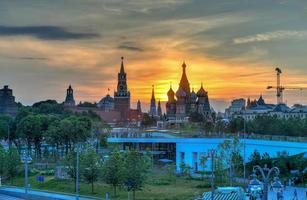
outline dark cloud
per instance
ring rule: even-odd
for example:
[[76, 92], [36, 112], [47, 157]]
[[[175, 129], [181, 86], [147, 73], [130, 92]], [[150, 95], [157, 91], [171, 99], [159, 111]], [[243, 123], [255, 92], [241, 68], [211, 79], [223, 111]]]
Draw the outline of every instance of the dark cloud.
[[24, 60], [46, 60], [49, 58], [43, 57], [19, 57], [19, 59]]
[[45, 40], [62, 40], [83, 39], [88, 39], [96, 37], [100, 36], [99, 35], [95, 33], [87, 33], [75, 32], [69, 31], [64, 28], [55, 26], [0, 26], [0, 36], [20, 36], [25, 35], [34, 37]]
[[141, 48], [136, 46], [136, 45], [133, 44], [129, 42], [127, 43], [123, 43], [117, 47], [119, 48], [117, 49], [123, 49], [132, 51], [136, 51], [141, 52], [145, 50]]

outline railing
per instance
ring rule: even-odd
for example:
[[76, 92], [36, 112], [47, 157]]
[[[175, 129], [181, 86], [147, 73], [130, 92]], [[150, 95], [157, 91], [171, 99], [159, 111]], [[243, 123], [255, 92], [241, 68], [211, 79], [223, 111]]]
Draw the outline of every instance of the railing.
[[254, 134], [255, 133], [247, 134], [243, 134], [221, 133], [208, 133], [197, 131], [193, 132], [169, 131], [167, 130], [163, 131], [157, 130], [153, 130], [149, 131], [143, 130], [144, 131], [139, 131], [119, 133], [109, 135], [112, 137], [119, 138], [233, 138], [234, 136], [238, 136], [239, 138], [263, 140], [276, 141], [300, 142], [307, 142], [307, 137], [291, 136], [274, 135], [270, 135]]

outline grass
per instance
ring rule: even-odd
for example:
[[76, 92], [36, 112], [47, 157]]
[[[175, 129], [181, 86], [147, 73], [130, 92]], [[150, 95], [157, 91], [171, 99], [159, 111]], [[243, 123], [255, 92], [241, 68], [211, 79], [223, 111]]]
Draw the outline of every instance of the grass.
[[[184, 177], [170, 176], [164, 171], [160, 169], [155, 169], [154, 172], [149, 175], [148, 179], [144, 187], [141, 191], [136, 191], [136, 198], [139, 200], [185, 200], [194, 199], [195, 191], [199, 194], [209, 190], [208, 187], [209, 187], [208, 180], [203, 181], [195, 179], [191, 179]], [[69, 180], [57, 180], [52, 176], [45, 176], [45, 183], [40, 183], [35, 180], [35, 176], [30, 176], [29, 182], [32, 189], [46, 190], [55, 192], [66, 193], [74, 193], [74, 185], [73, 181]], [[121, 200], [122, 199], [127, 199], [128, 194], [125, 188], [119, 188], [117, 191], [117, 197], [113, 197], [113, 188], [100, 181], [95, 183], [95, 194], [91, 194], [91, 185], [81, 182], [79, 187], [81, 195], [96, 197], [100, 198], [104, 198], [106, 193], [108, 192], [111, 199]], [[24, 185], [24, 177], [19, 177], [14, 180], [13, 184], [14, 186], [23, 187]]]

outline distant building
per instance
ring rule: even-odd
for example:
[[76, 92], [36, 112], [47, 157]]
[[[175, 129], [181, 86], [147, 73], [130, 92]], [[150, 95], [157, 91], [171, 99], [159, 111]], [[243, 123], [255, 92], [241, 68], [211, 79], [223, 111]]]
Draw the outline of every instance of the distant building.
[[113, 111], [114, 109], [114, 98], [112, 97], [108, 94], [100, 100], [97, 105], [98, 107], [99, 108], [105, 111]]
[[307, 106], [299, 105], [295, 105], [291, 108], [289, 107], [285, 104], [267, 104], [263, 98], [262, 94], [258, 100], [254, 100], [252, 101], [248, 98], [246, 108], [241, 110], [242, 111], [231, 113], [233, 114], [228, 117], [231, 118], [241, 117], [247, 120], [253, 120], [258, 116], [274, 116], [280, 118], [286, 119], [293, 118], [298, 118], [303, 119], [307, 118]]
[[123, 57], [121, 57], [121, 66], [120, 71], [118, 74], [118, 79], [117, 90], [118, 91], [114, 92], [114, 106], [115, 110], [121, 112], [121, 120], [123, 121], [127, 121], [129, 120], [130, 104], [130, 92], [128, 91], [127, 80], [127, 75], [124, 69], [124, 66]]
[[156, 116], [157, 116], [156, 100], [155, 98], [154, 85], [152, 85], [152, 92], [150, 106], [149, 115], [153, 117]]
[[225, 110], [225, 116], [226, 118], [230, 118], [233, 115], [237, 113], [239, 113], [245, 109], [246, 104], [246, 100], [242, 98], [238, 99], [236, 99], [232, 101], [230, 106], [226, 109]]
[[16, 102], [15, 101], [15, 97], [13, 96], [13, 92], [11, 88], [10, 90], [8, 85], [5, 85], [0, 91], [0, 114], [15, 116], [17, 116], [16, 115], [18, 111], [18, 107]]
[[137, 109], [139, 113], [142, 113], [141, 103], [140, 100], [138, 100], [137, 105]]
[[162, 115], [162, 112], [161, 103], [159, 99], [158, 103], [157, 114], [161, 119]]
[[64, 104], [66, 107], [71, 107], [75, 106], [75, 102], [74, 97], [73, 90], [70, 84], [69, 87], [68, 87], [66, 96]]
[[169, 121], [174, 121], [175, 123], [179, 123], [187, 121], [191, 113], [198, 113], [202, 115], [207, 120], [211, 120], [211, 110], [208, 96], [208, 92], [204, 88], [202, 83], [196, 94], [193, 88], [191, 93], [190, 85], [186, 73], [186, 66], [184, 62], [182, 65], [182, 74], [178, 89], [175, 94], [171, 86], [167, 94], [168, 98], [166, 105], [166, 114]]
[[117, 91], [114, 92], [114, 97], [108, 94], [104, 97], [97, 103], [97, 108], [95, 105], [92, 107], [71, 106], [74, 101], [70, 100], [73, 99], [73, 91], [70, 85], [67, 91], [67, 96], [65, 102], [66, 107], [76, 112], [92, 111], [99, 115], [103, 120], [110, 124], [115, 125], [140, 125], [141, 118], [142, 116], [141, 103], [138, 99], [137, 105], [137, 109], [130, 109], [130, 93], [128, 89], [127, 82], [127, 75], [124, 68], [123, 56], [121, 59], [120, 73], [119, 71], [118, 76]]

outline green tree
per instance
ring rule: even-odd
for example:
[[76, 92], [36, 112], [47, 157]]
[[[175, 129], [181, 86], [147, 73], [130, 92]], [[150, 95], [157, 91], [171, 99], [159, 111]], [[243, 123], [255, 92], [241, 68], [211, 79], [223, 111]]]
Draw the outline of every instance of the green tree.
[[13, 179], [17, 176], [19, 167], [21, 163], [20, 161], [20, 157], [16, 148], [11, 147], [8, 151], [6, 155], [6, 174], [9, 179], [10, 179], [12, 185], [13, 182]]
[[226, 140], [218, 146], [218, 157], [219, 157], [221, 161], [223, 166], [229, 170], [228, 175], [230, 182], [231, 186], [232, 184], [234, 175], [239, 175], [237, 174], [239, 171], [239, 166], [243, 164], [243, 161], [241, 156], [240, 155], [242, 145], [238, 137], [234, 137], [234, 138], [230, 140]]
[[202, 180], [204, 180], [204, 176], [206, 172], [206, 166], [208, 159], [208, 157], [203, 155], [202, 155], [200, 159], [200, 165], [202, 168], [201, 174], [202, 178]]
[[12, 139], [9, 134], [13, 133], [13, 124], [14, 120], [11, 116], [5, 115], [0, 115], [0, 139], [8, 139], [9, 136], [11, 141], [11, 139]]
[[125, 183], [128, 189], [132, 190], [133, 194], [133, 200], [135, 200], [135, 195], [137, 190], [139, 190], [143, 188], [145, 182], [148, 169], [150, 165], [151, 164], [147, 163], [148, 159], [143, 158], [138, 151], [128, 151], [126, 156], [125, 154], [125, 166], [124, 164], [125, 172]]
[[96, 182], [97, 181], [99, 176], [99, 172], [101, 169], [101, 159], [99, 155], [93, 150], [91, 149], [87, 149], [81, 156], [81, 166], [82, 174], [86, 182], [90, 183], [91, 185], [91, 190], [93, 195], [94, 191], [94, 182]]
[[2, 146], [1, 144], [0, 146], [0, 179], [2, 179], [6, 172], [6, 153], [3, 147]]
[[40, 153], [40, 149], [42, 141], [43, 136], [42, 123], [42, 116], [40, 115], [34, 115], [30, 114], [21, 120], [17, 126], [17, 131], [21, 137], [22, 138], [26, 141], [29, 150], [30, 150], [33, 143], [35, 147], [36, 157], [37, 158]]
[[118, 187], [123, 184], [124, 176], [124, 158], [122, 154], [119, 151], [115, 150], [114, 151], [110, 153], [109, 157], [104, 161], [102, 171], [102, 175], [103, 179], [106, 183], [111, 185], [113, 188], [113, 193], [115, 197], [117, 194], [117, 187]]
[[66, 154], [64, 161], [64, 165], [66, 166], [68, 170], [67, 171], [68, 175], [73, 179], [74, 183], [74, 191], [76, 191], [76, 181], [77, 165], [77, 153], [74, 151], [70, 151], [70, 152]]

